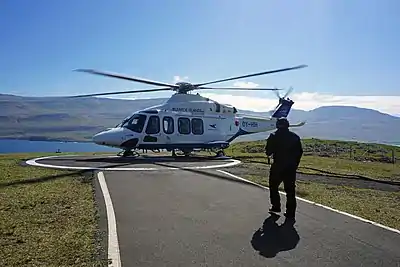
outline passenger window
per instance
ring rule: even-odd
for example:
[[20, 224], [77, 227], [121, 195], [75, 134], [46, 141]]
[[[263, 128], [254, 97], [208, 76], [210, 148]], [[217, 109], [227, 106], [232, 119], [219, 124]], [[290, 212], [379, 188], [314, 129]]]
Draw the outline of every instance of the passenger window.
[[174, 131], [174, 121], [172, 117], [164, 117], [163, 120], [163, 127], [164, 133], [168, 134], [172, 134]]
[[195, 135], [202, 135], [204, 132], [203, 122], [202, 119], [197, 118], [193, 118], [191, 122], [192, 129], [192, 133]]
[[178, 130], [180, 134], [190, 134], [191, 130], [190, 125], [190, 120], [187, 118], [179, 118], [178, 121]]
[[158, 116], [153, 116], [155, 115], [151, 116], [150, 115], [146, 129], [146, 134], [155, 134], [159, 133], [160, 129], [160, 121]]
[[216, 112], [218, 112], [219, 114], [221, 106], [218, 102], [215, 102], [216, 106]]

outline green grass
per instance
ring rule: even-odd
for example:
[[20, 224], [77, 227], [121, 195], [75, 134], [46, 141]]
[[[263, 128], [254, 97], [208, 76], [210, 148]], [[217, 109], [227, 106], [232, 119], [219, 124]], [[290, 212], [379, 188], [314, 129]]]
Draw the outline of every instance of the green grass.
[[[97, 266], [106, 265], [105, 261], [98, 260], [96, 256], [99, 252], [98, 245], [95, 240], [98, 235], [96, 212], [91, 178], [80, 174], [73, 174], [72, 172], [26, 166], [20, 166], [20, 162], [29, 158], [44, 155], [43, 154], [22, 154], [0, 155], [0, 266]], [[53, 176], [54, 179], [25, 183], [29, 180]], [[58, 178], [54, 178], [57, 175], [67, 175]]]
[[[387, 163], [392, 161], [393, 156], [400, 160], [400, 147], [379, 144], [367, 143], [361, 143], [349, 141], [324, 140], [318, 139], [303, 139], [302, 142], [305, 155], [317, 156], [331, 158], [339, 158], [365, 162], [366, 161], [375, 161]], [[265, 140], [260, 141], [246, 142], [239, 142], [233, 143], [229, 150], [235, 153], [264, 153]]]
[[[328, 141], [313, 139], [303, 139], [304, 156], [301, 161], [299, 171], [304, 173], [315, 174], [323, 174], [329, 173], [339, 175], [359, 175], [375, 179], [396, 181], [400, 181], [400, 148], [392, 146], [372, 144], [358, 144], [353, 142], [333, 141]], [[239, 159], [245, 162], [267, 162], [264, 152], [265, 141], [256, 141], [254, 142], [242, 142], [234, 143], [231, 147], [226, 150], [226, 154]], [[350, 158], [345, 152], [336, 154], [331, 151], [345, 151], [345, 147], [350, 147], [357, 148], [353, 154], [357, 158]], [[392, 151], [397, 159], [394, 164], [386, 162], [383, 155], [391, 155]], [[319, 152], [312, 152], [311, 147], [320, 147]], [[365, 155], [362, 162], [358, 156], [357, 155]], [[323, 152], [321, 147], [324, 147], [326, 152]]]
[[[301, 181], [297, 181], [297, 185], [296, 192], [299, 197], [337, 209], [366, 219], [371, 220], [395, 229], [400, 229], [400, 199], [400, 192], [390, 192], [368, 189], [363, 189], [346, 186], [329, 185], [322, 183]], [[257, 183], [268, 186], [268, 182], [264, 175], [243, 175], [243, 177]], [[283, 191], [283, 186], [281, 185], [279, 190]]]

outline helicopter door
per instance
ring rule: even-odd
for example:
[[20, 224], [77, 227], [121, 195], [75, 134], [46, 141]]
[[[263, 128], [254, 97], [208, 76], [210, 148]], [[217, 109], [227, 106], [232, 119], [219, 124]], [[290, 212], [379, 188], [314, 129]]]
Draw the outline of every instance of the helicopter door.
[[174, 124], [174, 120], [173, 118], [169, 116], [164, 116], [163, 119], [162, 123], [163, 127], [164, 138], [163, 142], [164, 142], [167, 144], [172, 144], [174, 140]]
[[145, 136], [143, 138], [143, 143], [147, 144], [156, 143], [157, 143], [163, 140], [159, 140], [161, 135], [160, 130], [160, 119], [157, 115], [153, 115], [149, 117], [146, 128], [145, 132]]
[[201, 118], [192, 118], [191, 120], [191, 124], [192, 142], [197, 143], [203, 143], [204, 141], [204, 126], [203, 119]]
[[173, 143], [190, 143], [193, 141], [193, 137], [191, 134], [191, 122], [189, 118], [185, 117], [179, 117], [177, 121], [177, 131], [174, 138]]

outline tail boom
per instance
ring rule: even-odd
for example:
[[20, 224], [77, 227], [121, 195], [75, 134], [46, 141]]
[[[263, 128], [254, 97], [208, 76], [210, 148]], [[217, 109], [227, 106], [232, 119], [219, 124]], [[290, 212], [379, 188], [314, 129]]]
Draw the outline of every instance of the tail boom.
[[237, 118], [239, 122], [239, 129], [237, 133], [227, 140], [227, 142], [231, 142], [238, 137], [244, 135], [252, 134], [262, 132], [271, 131], [275, 129], [275, 120], [270, 118], [264, 118], [247, 116], [244, 116]]
[[[272, 131], [276, 129], [276, 120], [280, 118], [287, 118], [290, 112], [294, 102], [288, 98], [281, 97], [279, 99], [279, 103], [269, 118], [250, 116], [243, 115], [237, 118], [239, 122], [239, 128], [238, 132], [228, 139], [227, 142], [230, 142], [240, 136], [245, 135], [263, 132], [267, 132]], [[306, 122], [302, 122], [298, 124], [290, 125], [290, 127], [299, 127], [303, 126]]]

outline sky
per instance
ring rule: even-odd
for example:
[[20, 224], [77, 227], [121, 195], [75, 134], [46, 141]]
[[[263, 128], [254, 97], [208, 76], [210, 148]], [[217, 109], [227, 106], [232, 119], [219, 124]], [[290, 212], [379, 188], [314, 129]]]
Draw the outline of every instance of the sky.
[[[306, 64], [308, 68], [218, 84], [214, 86], [295, 88], [289, 97], [295, 101], [294, 108], [308, 110], [327, 105], [349, 105], [374, 109], [400, 117], [400, 54], [398, 48], [400, 44], [400, 1], [320, 0], [269, 1], [265, 0], [211, 0], [121, 1], [89, 0], [51, 1], [1, 0], [0, 5], [0, 93], [28, 96], [60, 96], [115, 91], [154, 88], [143, 84], [92, 75], [73, 71], [80, 68], [87, 68], [120, 73], [169, 83], [183, 80], [196, 83], [268, 70]], [[198, 93], [224, 103], [234, 104], [237, 108], [258, 111], [271, 110], [278, 101], [273, 91], [199, 91]], [[132, 94], [120, 97], [141, 98], [169, 97], [173, 92]]]

